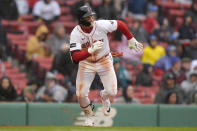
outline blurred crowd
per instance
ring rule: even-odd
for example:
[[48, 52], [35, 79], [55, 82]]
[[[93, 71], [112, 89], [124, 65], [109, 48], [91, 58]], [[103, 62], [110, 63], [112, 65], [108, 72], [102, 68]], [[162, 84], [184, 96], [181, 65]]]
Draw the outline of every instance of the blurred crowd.
[[[142, 56], [131, 51], [127, 46], [127, 39], [117, 31], [109, 36], [111, 43], [111, 51], [123, 52], [123, 56], [119, 58], [114, 58], [114, 67], [118, 80], [118, 87], [121, 95], [114, 99], [114, 103], [128, 103], [141, 104], [140, 100], [134, 96], [139, 87], [152, 88], [157, 87], [157, 92], [155, 92], [152, 103], [163, 104], [197, 104], [197, 0], [73, 0], [75, 1], [67, 0], [0, 0], [0, 7], [0, 62], [7, 61], [9, 57], [13, 57], [9, 52], [7, 33], [3, 27], [1, 21], [6, 20], [15, 20], [20, 21], [21, 16], [25, 16], [29, 15], [33, 16], [33, 21], [43, 22], [36, 30], [34, 34], [28, 35], [26, 46], [26, 54], [25, 71], [29, 77], [27, 85], [23, 90], [21, 94], [18, 94], [10, 78], [5, 75], [1, 75], [0, 84], [0, 101], [14, 101], [37, 102], [77, 102], [75, 91], [75, 82], [78, 65], [73, 64], [70, 59], [69, 48], [69, 33], [60, 19], [63, 15], [61, 9], [60, 3], [66, 1], [75, 4], [68, 6], [73, 17], [72, 21], [76, 23], [77, 8], [83, 5], [90, 6], [96, 13], [96, 19], [119, 19], [125, 22], [137, 40], [144, 44], [144, 52]], [[32, 69], [33, 60], [38, 57], [49, 57], [53, 59], [52, 66], [45, 75], [44, 79], [40, 80]], [[175, 18], [161, 4], [169, 1], [190, 7], [186, 9], [177, 9], [178, 11], [184, 10], [183, 15]], [[91, 86], [92, 90], [102, 89], [103, 86], [97, 74]], [[64, 77], [63, 82], [59, 81], [55, 75], [60, 72]], [[51, 25], [55, 26], [52, 31]]]

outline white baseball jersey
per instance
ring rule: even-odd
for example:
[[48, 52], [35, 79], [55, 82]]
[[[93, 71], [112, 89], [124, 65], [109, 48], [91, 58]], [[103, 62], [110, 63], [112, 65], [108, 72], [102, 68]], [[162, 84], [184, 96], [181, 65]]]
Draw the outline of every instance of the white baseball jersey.
[[89, 48], [93, 43], [97, 41], [101, 41], [104, 42], [103, 47], [99, 50], [86, 59], [85, 62], [86, 60], [91, 61], [96, 61], [109, 53], [110, 53], [109, 43], [108, 39], [107, 34], [112, 32], [116, 30], [117, 30], [117, 21], [115, 20], [97, 20], [99, 21], [94, 21], [94, 23], [92, 31], [90, 33], [86, 33], [82, 31], [81, 27], [78, 25], [72, 30], [70, 38], [70, 51], [79, 50], [83, 50]]

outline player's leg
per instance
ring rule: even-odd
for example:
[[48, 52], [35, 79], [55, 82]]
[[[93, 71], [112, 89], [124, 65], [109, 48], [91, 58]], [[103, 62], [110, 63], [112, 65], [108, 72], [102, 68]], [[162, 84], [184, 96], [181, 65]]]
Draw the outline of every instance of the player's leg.
[[79, 67], [77, 75], [76, 84], [76, 93], [78, 100], [79, 103], [82, 110], [85, 114], [86, 118], [87, 116], [85, 123], [86, 126], [93, 126], [93, 121], [91, 117], [94, 115], [93, 111], [93, 107], [88, 97], [89, 89], [93, 80], [95, 76], [95, 72], [91, 71], [86, 68], [85, 69], [83, 64], [79, 64]]
[[104, 87], [104, 91], [103, 89], [100, 93], [102, 100], [103, 107], [103, 111], [104, 115], [109, 115], [110, 111], [110, 102], [109, 98], [112, 97], [114, 97], [117, 93], [117, 80], [113, 65], [113, 62], [111, 58], [107, 58], [106, 60], [100, 63], [101, 65], [99, 73], [98, 73], [100, 77]]

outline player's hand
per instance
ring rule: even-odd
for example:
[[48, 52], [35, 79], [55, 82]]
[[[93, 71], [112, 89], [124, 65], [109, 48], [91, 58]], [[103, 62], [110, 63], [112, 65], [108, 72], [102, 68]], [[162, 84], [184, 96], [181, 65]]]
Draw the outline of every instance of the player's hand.
[[139, 42], [133, 37], [132, 39], [128, 40], [128, 45], [130, 49], [133, 49], [137, 51], [138, 52], [143, 50], [143, 45]]
[[88, 48], [88, 52], [91, 54], [102, 48], [103, 44], [104, 43], [100, 41], [96, 41], [95, 44], [94, 42], [92, 46]]

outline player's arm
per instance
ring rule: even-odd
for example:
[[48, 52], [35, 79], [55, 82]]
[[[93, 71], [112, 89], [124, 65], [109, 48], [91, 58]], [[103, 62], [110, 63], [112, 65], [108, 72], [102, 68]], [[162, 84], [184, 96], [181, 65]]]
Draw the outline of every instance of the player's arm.
[[121, 31], [121, 33], [125, 35], [128, 41], [128, 44], [129, 48], [134, 49], [137, 51], [139, 51], [143, 49], [143, 45], [136, 40], [133, 35], [129, 30], [126, 24], [123, 22], [119, 20], [117, 20], [117, 29]]
[[[72, 50], [71, 53], [71, 54], [73, 61], [77, 63], [78, 62], [87, 58], [92, 54], [98, 50], [102, 48], [103, 42], [99, 41], [98, 41], [94, 43], [93, 44], [93, 45], [87, 49], [85, 50]], [[76, 46], [72, 46], [76, 44], [75, 43], [71, 43], [70, 49], [71, 49], [74, 47]]]

